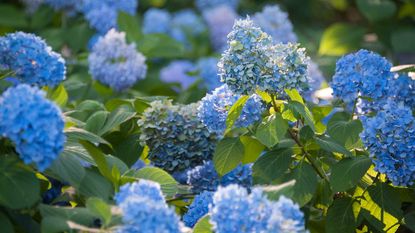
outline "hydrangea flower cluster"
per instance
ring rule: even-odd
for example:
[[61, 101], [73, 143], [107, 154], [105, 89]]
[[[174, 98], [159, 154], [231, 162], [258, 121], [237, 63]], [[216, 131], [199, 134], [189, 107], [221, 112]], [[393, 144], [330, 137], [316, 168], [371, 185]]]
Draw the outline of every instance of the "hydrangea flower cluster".
[[238, 7], [239, 3], [240, 0], [196, 0], [196, 4], [197, 8], [201, 11], [204, 11], [221, 5], [225, 5], [231, 7], [232, 9], [236, 9]]
[[141, 181], [131, 184], [127, 184], [121, 187], [119, 192], [115, 197], [116, 203], [122, 211], [123, 215], [122, 219], [124, 224], [117, 232], [122, 233], [136, 233], [155, 232], [180, 233], [181, 224], [178, 217], [175, 212], [166, 205], [165, 200], [161, 192], [160, 185], [152, 181], [140, 180]]
[[308, 65], [308, 69], [307, 73], [309, 82], [309, 90], [304, 93], [304, 98], [309, 101], [316, 101], [314, 95], [313, 97], [314, 92], [320, 89], [325, 80], [325, 78], [316, 63], [310, 60], [309, 64]]
[[220, 5], [220, 6], [203, 11], [203, 17], [208, 27], [210, 39], [212, 46], [216, 51], [221, 52], [225, 50], [227, 41], [227, 37], [228, 33], [232, 30], [233, 25], [238, 16], [237, 12], [232, 8], [226, 5]]
[[57, 11], [60, 10], [65, 10], [70, 14], [74, 14], [79, 8], [78, 4], [80, 4], [82, 5], [79, 0], [44, 0], [45, 4], [49, 5], [51, 7], [55, 10]]
[[192, 190], [196, 192], [209, 191], [215, 191], [219, 185], [223, 186], [227, 186], [231, 184], [237, 184], [249, 189], [252, 185], [252, 164], [242, 165], [238, 166], [230, 172], [226, 174], [220, 178], [215, 169], [214, 165], [212, 161], [208, 161], [201, 165], [194, 168], [187, 173], [187, 184], [192, 186]]
[[346, 55], [337, 61], [336, 66], [336, 71], [331, 84], [333, 91], [333, 95], [343, 100], [347, 104], [353, 104], [359, 96], [372, 98], [374, 100], [380, 99], [387, 95], [387, 91], [388, 83], [392, 76], [391, 69], [391, 63], [376, 53], [365, 50], [362, 49], [355, 53]]
[[126, 40], [126, 36], [124, 32], [118, 32], [112, 29], [103, 37], [99, 38], [95, 45], [94, 45], [88, 58], [89, 64], [89, 71], [93, 78], [110, 87], [117, 91], [121, 91], [134, 85], [139, 80], [143, 79], [145, 76], [147, 71], [147, 67], [145, 63], [145, 58], [141, 53], [137, 52], [135, 44], [127, 44]]
[[273, 38], [274, 42], [278, 43], [297, 42], [297, 37], [293, 30], [293, 26], [291, 22], [288, 17], [288, 14], [280, 9], [279, 5], [270, 5], [264, 7], [262, 12], [259, 12], [254, 15], [252, 19], [253, 19], [254, 23], [258, 25], [262, 30], [268, 34]]
[[20, 83], [35, 84], [41, 86], [55, 86], [65, 79], [66, 68], [65, 67], [65, 62], [61, 55], [52, 51], [51, 47], [48, 46], [44, 40], [32, 34], [21, 32], [15, 32], [0, 38], [0, 69], [12, 70], [15, 73], [11, 76], [17, 79]]
[[204, 80], [204, 84], [207, 88], [208, 90], [212, 90], [222, 85], [220, 81], [220, 77], [218, 75], [218, 66], [217, 68], [218, 59], [213, 57], [205, 57], [207, 58], [202, 58], [197, 61], [196, 65], [196, 69], [199, 73], [199, 76]]
[[414, 109], [415, 107], [415, 80], [411, 78], [408, 74], [394, 74], [395, 77], [389, 81], [388, 95], [388, 98], [394, 99], [395, 101], [402, 102], [407, 106], [412, 109]]
[[150, 150], [148, 157], [156, 167], [160, 167], [171, 173], [184, 171], [190, 168], [201, 164], [205, 161], [211, 159], [215, 148], [216, 136], [210, 133], [197, 117], [197, 104], [183, 105], [172, 105], [171, 101], [166, 100], [164, 101], [156, 101], [152, 102], [150, 107], [146, 109], [138, 123], [141, 130], [140, 140], [142, 144], [146, 144]]
[[165, 10], [156, 8], [151, 8], [145, 12], [143, 18], [143, 33], [147, 34], [154, 33], [167, 33], [169, 30], [171, 19], [172, 18], [169, 12]]
[[226, 187], [220, 187], [213, 197], [213, 203], [210, 207], [211, 222], [216, 233], [257, 232], [305, 232], [304, 216], [297, 205], [283, 197], [276, 202], [269, 201], [266, 197], [261, 189], [255, 188], [249, 195], [246, 189], [235, 185], [231, 185]]
[[211, 205], [213, 201], [213, 192], [206, 191], [201, 193], [195, 197], [192, 203], [188, 208], [188, 210], [184, 216], [183, 217], [183, 221], [187, 227], [193, 227], [197, 222], [197, 221], [209, 212], [209, 205]]
[[83, 0], [79, 7], [81, 12], [83, 12], [91, 27], [95, 29], [102, 34], [104, 34], [111, 29], [117, 27], [117, 22], [118, 12], [122, 11], [131, 15], [135, 15], [138, 5], [138, 0]]
[[195, 77], [189, 75], [188, 73], [189, 73], [195, 70], [195, 67], [193, 63], [189, 61], [185, 60], [177, 60], [172, 62], [168, 65], [160, 70], [160, 78], [163, 82], [170, 83], [180, 83], [182, 88], [186, 89], [192, 84], [195, 82]]
[[60, 109], [53, 103], [46, 99], [44, 92], [36, 88], [25, 84], [22, 84], [15, 87], [11, 87], [4, 92], [0, 99], [0, 136], [8, 138], [13, 142], [20, 157], [26, 164], [30, 164], [34, 163], [41, 172], [48, 168], [63, 150], [66, 138], [63, 131], [64, 127], [64, 123]]
[[249, 19], [243, 20], [238, 20], [235, 24], [232, 31], [228, 36], [228, 40], [229, 48], [224, 52], [218, 65], [221, 81], [226, 83], [232, 91], [238, 94], [253, 94], [258, 89], [271, 93], [283, 95], [285, 89], [298, 89], [300, 92], [308, 90], [308, 83], [307, 70], [309, 59], [306, 55], [304, 49], [295, 44], [290, 43], [273, 45], [271, 37], [254, 25], [253, 21]]
[[178, 41], [188, 45], [188, 35], [195, 36], [199, 35], [205, 31], [206, 31], [206, 27], [201, 18], [192, 10], [186, 9], [187, 10], [182, 10], [174, 14], [170, 25], [171, 29], [169, 33], [172, 37]]
[[[211, 94], [207, 94], [201, 101], [200, 105], [198, 109], [198, 116], [203, 123], [208, 128], [210, 132], [218, 134], [220, 136], [222, 136], [226, 128], [226, 120], [230, 109], [233, 105], [241, 96], [232, 92], [228, 86], [225, 84], [220, 87], [214, 90]], [[261, 115], [265, 108], [259, 96], [253, 93], [250, 97], [243, 108], [241, 114], [235, 123], [234, 127], [247, 127], [261, 120]]]
[[403, 103], [398, 103], [389, 99], [378, 114], [371, 118], [365, 116], [361, 118], [364, 128], [364, 130], [361, 135], [362, 140], [369, 150], [373, 161], [375, 165], [375, 170], [386, 175], [393, 184], [399, 186], [409, 186], [413, 184], [415, 179], [415, 159], [413, 155], [415, 154], [415, 119], [410, 108], [406, 107]]

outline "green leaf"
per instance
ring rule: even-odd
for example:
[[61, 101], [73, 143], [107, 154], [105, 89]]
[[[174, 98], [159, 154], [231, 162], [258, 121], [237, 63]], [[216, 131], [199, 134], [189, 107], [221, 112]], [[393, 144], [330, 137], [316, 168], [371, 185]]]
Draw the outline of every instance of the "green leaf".
[[244, 96], [241, 96], [233, 105], [230, 109], [226, 120], [226, 127], [225, 134], [230, 131], [235, 123], [238, 119], [239, 118], [244, 106], [248, 100], [249, 98], [249, 96]]
[[63, 107], [65, 106], [68, 100], [68, 94], [63, 84], [60, 84], [57, 88], [49, 92], [48, 93], [48, 98], [49, 98], [55, 102], [58, 106]]
[[14, 209], [18, 209], [27, 208], [32, 206], [39, 200], [40, 196], [40, 184], [34, 173], [27, 170], [23, 167], [15, 157], [7, 156], [1, 156], [0, 159], [0, 204], [9, 208]]
[[90, 212], [96, 215], [101, 217], [104, 221], [104, 225], [106, 226], [110, 223], [112, 215], [111, 213], [111, 209], [109, 205], [101, 199], [93, 197], [91, 198], [89, 198], [86, 203], [86, 206]]
[[374, 202], [380, 207], [381, 211], [380, 221], [385, 222], [385, 216], [384, 216], [386, 212], [390, 214], [399, 220], [403, 217], [403, 213], [401, 209], [401, 202], [398, 193], [394, 189], [394, 188], [389, 185], [385, 183], [378, 182], [374, 185], [368, 187], [367, 191], [373, 202]]
[[342, 112], [335, 113], [329, 121], [327, 125], [327, 134], [341, 145], [350, 146], [354, 145], [360, 140], [359, 136], [363, 129], [362, 123], [358, 120], [354, 120], [350, 121], [350, 117], [349, 114]]
[[211, 218], [207, 215], [198, 220], [198, 221], [195, 225], [193, 231], [193, 233], [213, 233], [212, 228], [212, 226], [209, 221], [210, 219]]
[[292, 161], [292, 157], [293, 153], [289, 147], [284, 149], [280, 149], [268, 152], [262, 156], [257, 160], [253, 166], [253, 175], [258, 176], [269, 182], [271, 182], [276, 179], [282, 176], [288, 169]]
[[333, 140], [333, 139], [323, 136], [319, 137], [315, 137], [315, 139], [318, 145], [324, 150], [330, 152], [340, 153], [348, 157], [350, 157], [352, 156], [351, 152]]
[[[71, 221], [84, 226], [88, 226], [93, 225], [94, 221], [97, 217], [96, 215], [91, 212], [87, 208], [79, 207], [74, 208], [70, 207], [58, 207], [41, 204], [39, 207], [40, 212], [43, 218], [48, 218], [52, 217], [63, 220], [67, 221]], [[48, 228], [44, 222], [42, 222], [42, 229]], [[59, 221], [58, 228], [60, 224], [61, 228], [63, 222]], [[52, 223], [52, 221], [47, 221], [47, 223]], [[50, 232], [58, 232], [56, 231], [47, 231]]]
[[309, 202], [313, 197], [316, 191], [318, 183], [316, 172], [313, 169], [308, 163], [304, 162], [300, 162], [296, 168], [294, 169], [292, 174], [290, 178], [295, 180], [296, 182], [293, 189], [293, 194], [292, 199], [296, 202], [301, 206], [303, 206]]
[[341, 56], [358, 48], [359, 47], [365, 33], [365, 29], [361, 28], [361, 27], [343, 23], [335, 23], [325, 30], [325, 31], [320, 42], [319, 53], [321, 55]]
[[280, 140], [284, 137], [288, 128], [288, 122], [282, 118], [283, 117], [279, 114], [274, 114], [264, 119], [258, 127], [256, 131], [256, 138], [263, 144], [269, 148], [271, 148], [278, 144]]
[[113, 194], [113, 188], [110, 182], [105, 178], [101, 175], [93, 171], [88, 170], [87, 169], [84, 177], [78, 190], [79, 190], [80, 194], [81, 194], [87, 197], [98, 197], [104, 200], [109, 200], [109, 199]]
[[241, 163], [244, 155], [244, 146], [239, 138], [224, 138], [217, 144], [213, 159], [216, 171], [222, 176], [233, 170], [235, 168]]
[[304, 120], [306, 124], [306, 125], [310, 126], [313, 131], [315, 131], [314, 119], [312, 114], [308, 108], [303, 104], [297, 101], [289, 101], [288, 105], [287, 107], [294, 113], [301, 116]]
[[146, 167], [134, 172], [130, 171], [124, 176], [128, 177], [128, 176], [140, 179], [150, 180], [159, 183], [163, 192], [166, 196], [174, 196], [178, 191], [178, 184], [176, 180], [169, 174], [165, 171], [159, 168], [153, 167]]
[[405, 215], [404, 219], [404, 223], [406, 227], [407, 227], [411, 230], [415, 232], [415, 212], [413, 212], [415, 211], [411, 212]]
[[26, 17], [23, 11], [21, 11], [12, 5], [2, 3], [0, 6], [0, 25], [8, 27], [16, 28], [20, 28], [27, 27], [28, 23], [26, 20]]
[[305, 104], [303, 99], [300, 94], [296, 89], [290, 89], [292, 90], [286, 89], [285, 90], [285, 91], [292, 101], [296, 101], [300, 103]]
[[141, 39], [142, 35], [141, 30], [141, 26], [136, 16], [128, 14], [128, 13], [120, 11], [118, 15], [117, 23], [120, 30], [120, 31], [124, 31], [126, 34], [127, 40], [130, 42], [137, 42]]
[[99, 136], [91, 132], [87, 131], [86, 130], [74, 127], [72, 127], [65, 130], [65, 133], [68, 138], [68, 139], [85, 140], [92, 143], [105, 144], [111, 147], [111, 144]]
[[294, 190], [295, 180], [293, 180], [277, 185], [269, 185], [262, 187], [262, 188], [266, 194], [268, 199], [271, 200], [275, 201], [279, 200], [280, 197], [283, 196], [290, 198], [294, 195], [293, 190]]
[[115, 184], [119, 181], [113, 179], [111, 169], [107, 162], [105, 154], [99, 149], [97, 147], [90, 143], [85, 141], [80, 142], [83, 146], [88, 152], [89, 154], [94, 160], [97, 165], [98, 169], [102, 175]]
[[397, 9], [396, 5], [393, 1], [387, 0], [357, 0], [356, 2], [359, 10], [368, 20], [374, 22], [390, 18], [394, 15]]
[[185, 50], [183, 44], [179, 42], [164, 34], [145, 34], [139, 42], [138, 45], [139, 50], [148, 58], [172, 58], [179, 57], [183, 54]]
[[73, 186], [78, 189], [85, 175], [85, 168], [81, 165], [80, 160], [71, 154], [68, 153], [64, 151], [53, 163], [46, 172], [52, 172], [54, 175], [54, 177], [58, 177], [60, 180], [68, 182]]
[[412, 41], [415, 36], [415, 32], [412, 27], [404, 27], [393, 31], [393, 33], [391, 33], [391, 41], [394, 52], [408, 53], [409, 52], [415, 52], [415, 44], [413, 43], [407, 43], [405, 42]]
[[353, 211], [353, 199], [349, 197], [343, 197], [338, 199], [335, 199], [332, 205], [328, 210], [326, 221], [326, 233], [337, 233], [339, 232], [344, 233], [355, 233], [356, 222], [355, 217]]
[[103, 135], [123, 123], [129, 120], [135, 116], [136, 114], [135, 112], [131, 112], [126, 109], [126, 108], [121, 107], [116, 110], [110, 113], [105, 123], [99, 131], [98, 129], [97, 135]]
[[344, 159], [332, 166], [332, 173], [330, 179], [330, 183], [332, 186], [334, 192], [340, 192], [345, 191], [355, 186], [366, 173], [372, 163], [371, 159], [368, 157], [361, 156], [357, 157], [353, 157]]
[[251, 137], [247, 136], [241, 136], [240, 139], [244, 146], [244, 155], [242, 161], [243, 164], [246, 164], [255, 162], [265, 148], [265, 146], [257, 140]]
[[44, 233], [53, 233], [70, 232], [71, 229], [68, 224], [66, 219], [61, 217], [57, 217], [49, 216], [50, 217], [45, 217], [42, 219], [41, 226], [41, 232]]
[[5, 233], [13, 233], [15, 232], [13, 226], [11, 222], [7, 216], [1, 212], [0, 213], [0, 232]]
[[98, 111], [91, 115], [86, 122], [85, 129], [86, 130], [98, 135], [99, 131], [103, 128], [106, 121], [108, 117], [109, 113], [105, 111]]
[[123, 140], [114, 146], [114, 156], [115, 156], [120, 159], [130, 167], [131, 166], [139, 159], [141, 154], [143, 150], [143, 148], [140, 144], [139, 138], [139, 134], [131, 134], [133, 135], [123, 136], [118, 136]]

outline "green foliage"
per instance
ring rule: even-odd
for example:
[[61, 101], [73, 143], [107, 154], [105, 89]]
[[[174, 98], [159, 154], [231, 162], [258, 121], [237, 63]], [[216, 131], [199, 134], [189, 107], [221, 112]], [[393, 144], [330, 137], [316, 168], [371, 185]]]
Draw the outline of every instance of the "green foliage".
[[224, 175], [229, 172], [235, 168], [241, 163], [244, 156], [244, 146], [239, 138], [225, 138], [218, 143], [214, 154], [213, 160], [216, 170], [220, 175]]
[[280, 114], [275, 114], [270, 116], [263, 120], [261, 124], [258, 127], [255, 135], [258, 140], [263, 144], [269, 148], [271, 148], [278, 144], [278, 143], [285, 135], [288, 128], [288, 124], [286, 120], [284, 120]]
[[338, 56], [352, 51], [358, 48], [363, 38], [365, 31], [365, 29], [359, 26], [352, 25], [343, 23], [336, 23], [327, 28], [324, 33], [320, 42], [319, 54], [324, 55]]

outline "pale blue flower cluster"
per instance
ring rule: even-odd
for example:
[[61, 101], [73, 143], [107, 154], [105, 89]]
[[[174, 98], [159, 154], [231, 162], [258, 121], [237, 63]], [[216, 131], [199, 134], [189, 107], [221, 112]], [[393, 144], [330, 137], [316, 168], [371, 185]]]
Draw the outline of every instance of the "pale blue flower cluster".
[[395, 74], [393, 79], [390, 80], [389, 84], [388, 93], [388, 97], [394, 99], [395, 101], [402, 102], [407, 106], [412, 109], [414, 109], [415, 107], [415, 80], [410, 77], [409, 75], [404, 73], [405, 74]]
[[174, 210], [168, 207], [161, 192], [160, 185], [152, 181], [140, 180], [141, 181], [131, 184], [127, 184], [121, 187], [119, 192], [115, 197], [116, 202], [123, 214], [122, 221], [123, 219], [124, 226], [120, 227], [117, 232], [122, 233], [142, 233], [153, 232], [176, 233], [180, 233], [181, 224], [179, 219]]
[[11, 140], [15, 146], [16, 150], [23, 161], [27, 164], [35, 164], [40, 171], [47, 169], [63, 150], [66, 138], [63, 131], [64, 127], [63, 116], [59, 108], [45, 97], [45, 93], [35, 87], [31, 87], [25, 84], [22, 84], [15, 87], [11, 87], [4, 92], [0, 98], [0, 137], [5, 137]]
[[284, 89], [296, 89], [302, 92], [308, 90], [308, 78], [307, 74], [309, 58], [307, 57], [303, 48], [299, 48], [298, 44], [292, 44], [290, 43], [273, 45], [272, 38], [258, 27], [254, 25], [253, 21], [249, 19], [236, 21], [232, 31], [228, 36], [228, 40], [229, 48], [224, 52], [218, 65], [221, 81], [226, 83], [232, 91], [238, 94], [253, 94], [258, 89], [274, 94], [284, 95]]
[[200, 11], [204, 11], [209, 9], [214, 8], [221, 5], [225, 5], [231, 7], [232, 9], [236, 9], [238, 7], [240, 0], [196, 0], [196, 5], [197, 7]]
[[183, 214], [183, 221], [187, 227], [192, 227], [196, 224], [198, 220], [207, 214], [209, 210], [209, 205], [212, 204], [213, 200], [213, 192], [206, 191], [201, 193], [195, 197], [192, 203], [188, 208], [188, 210], [184, 216]]
[[206, 161], [203, 165], [197, 166], [191, 170], [187, 174], [187, 184], [191, 186], [193, 191], [197, 192], [210, 191], [216, 191], [219, 185], [223, 186], [227, 186], [231, 184], [237, 184], [249, 189], [252, 185], [252, 164], [243, 165], [239, 165], [234, 169], [220, 178], [215, 169], [214, 165], [212, 161]]
[[85, 17], [88, 21], [91, 27], [95, 29], [102, 34], [104, 34], [111, 29], [117, 27], [117, 22], [118, 12], [122, 11], [131, 15], [135, 15], [138, 5], [138, 0], [82, 0], [79, 7], [81, 12], [85, 15]]
[[195, 67], [193, 63], [187, 60], [176, 60], [174, 61], [173, 61], [165, 67], [160, 70], [160, 78], [163, 82], [170, 83], [179, 83], [183, 89], [187, 89], [190, 85], [194, 83], [196, 79], [188, 73], [195, 71]]
[[355, 53], [346, 55], [337, 61], [336, 66], [336, 71], [331, 84], [334, 96], [339, 98], [347, 104], [353, 104], [358, 97], [368, 97], [374, 100], [376, 100], [386, 97], [388, 90], [388, 83], [392, 76], [391, 69], [391, 63], [376, 53], [365, 50], [362, 49]]
[[216, 233], [267, 232], [285, 232], [296, 233], [305, 232], [304, 217], [298, 206], [291, 201], [286, 199], [285, 197], [281, 197], [277, 202], [269, 201], [263, 192], [261, 188], [256, 188], [249, 194], [247, 190], [236, 185], [231, 185], [226, 187], [220, 187], [213, 197], [213, 203], [210, 207], [211, 222]]
[[280, 9], [279, 5], [269, 5], [264, 7], [262, 11], [255, 14], [252, 19], [253, 19], [254, 23], [258, 25], [261, 29], [272, 37], [275, 43], [280, 43], [295, 42], [297, 41], [297, 37], [293, 30], [293, 26], [291, 22], [288, 17], [288, 14]]
[[413, 184], [415, 180], [415, 119], [410, 108], [406, 107], [402, 102], [400, 103], [390, 100], [388, 100], [377, 114], [373, 117], [369, 117], [365, 116], [361, 117], [364, 129], [361, 135], [362, 140], [369, 150], [377, 171], [386, 175], [389, 180], [395, 185], [400, 186], [409, 186]]
[[168, 33], [169, 30], [172, 17], [168, 11], [163, 9], [153, 8], [151, 8], [145, 12], [143, 18], [143, 33], [147, 34], [154, 33]]
[[313, 102], [317, 102], [316, 98], [313, 96], [315, 91], [320, 90], [322, 86], [322, 85], [325, 81], [325, 78], [316, 63], [310, 60], [309, 64], [308, 65], [308, 71], [307, 71], [309, 83], [309, 90], [303, 93], [303, 97], [308, 101]]
[[217, 68], [218, 59], [213, 57], [205, 57], [207, 58], [202, 58], [197, 61], [195, 69], [198, 71], [199, 76], [203, 79], [204, 83], [204, 85], [209, 91], [214, 89], [222, 85], [221, 81], [220, 83], [220, 78], [218, 74], [218, 66]]
[[197, 104], [183, 105], [172, 105], [171, 101], [166, 100], [164, 101], [156, 101], [152, 102], [150, 107], [146, 109], [138, 123], [141, 130], [140, 140], [142, 144], [146, 144], [150, 149], [148, 157], [155, 166], [162, 168], [170, 173], [181, 172], [199, 165], [206, 161], [211, 159], [215, 148], [216, 139], [216, 135], [210, 134], [206, 127], [201, 123], [197, 117]]
[[173, 16], [170, 27], [172, 28], [169, 32], [170, 36], [178, 41], [183, 43], [187, 46], [184, 47], [189, 47], [188, 39], [192, 36], [197, 36], [202, 34], [206, 30], [206, 26], [203, 21], [193, 10], [189, 9], [185, 9], [175, 13]]
[[141, 53], [137, 52], [135, 43], [127, 44], [126, 37], [124, 32], [118, 32], [112, 29], [103, 37], [99, 38], [93, 47], [88, 59], [89, 63], [89, 71], [93, 78], [117, 91], [121, 91], [134, 85], [137, 81], [145, 78], [147, 70], [147, 67], [145, 63], [145, 58]]
[[203, 17], [208, 27], [211, 44], [215, 51], [221, 52], [226, 49], [227, 41], [227, 37], [228, 33], [232, 30], [233, 25], [236, 19], [239, 17], [236, 11], [232, 8], [226, 5], [222, 5], [203, 11]]
[[[241, 95], [233, 93], [228, 87], [229, 86], [225, 84], [220, 87], [214, 90], [211, 94], [207, 94], [201, 101], [200, 105], [198, 109], [198, 116], [203, 123], [208, 128], [210, 132], [218, 134], [220, 136], [222, 136], [226, 128], [226, 120], [230, 109], [241, 96]], [[234, 127], [247, 127], [261, 120], [262, 113], [265, 109], [264, 105], [258, 95], [252, 94], [244, 106], [241, 113], [239, 117], [236, 121]]]
[[80, 1], [78, 0], [44, 0], [45, 4], [49, 5], [51, 7], [55, 10], [57, 11], [60, 10], [65, 10], [69, 12], [70, 14], [74, 14], [79, 9], [79, 5], [81, 5]]
[[0, 69], [6, 69], [15, 72], [9, 76], [16, 78], [21, 83], [33, 84], [41, 86], [56, 86], [65, 79], [66, 68], [65, 67], [65, 62], [61, 55], [52, 51], [51, 47], [48, 46], [44, 40], [32, 34], [21, 32], [15, 32], [0, 38]]

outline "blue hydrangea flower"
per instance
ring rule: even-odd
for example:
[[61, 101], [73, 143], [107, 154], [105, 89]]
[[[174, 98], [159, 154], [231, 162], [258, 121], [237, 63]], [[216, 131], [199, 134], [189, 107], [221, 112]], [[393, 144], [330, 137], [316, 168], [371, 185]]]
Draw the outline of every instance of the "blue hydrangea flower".
[[165, 10], [156, 8], [151, 8], [145, 12], [143, 18], [143, 33], [149, 34], [152, 33], [168, 33], [170, 26], [170, 25], [172, 18], [169, 12]]
[[267, 232], [272, 233], [272, 232], [291, 233], [306, 233], [305, 226], [304, 215], [301, 211], [298, 205], [294, 203], [291, 199], [281, 196], [277, 202], [272, 204], [272, 213], [268, 221]]
[[57, 53], [53, 52], [51, 48], [45, 42], [45, 41], [35, 35], [22, 32], [15, 32], [0, 38], [0, 69], [6, 69], [15, 72], [12, 76], [18, 79], [20, 83], [35, 84], [41, 86], [56, 86], [65, 79], [65, 73], [66, 71], [64, 59]]
[[192, 84], [195, 82], [195, 77], [189, 75], [188, 73], [189, 73], [195, 70], [195, 67], [193, 63], [189, 61], [185, 60], [177, 60], [172, 62], [167, 66], [165, 67], [160, 70], [160, 78], [163, 82], [170, 83], [180, 83], [182, 88], [186, 89]]
[[206, 31], [206, 27], [203, 22], [203, 21], [193, 10], [189, 9], [185, 9], [178, 12], [174, 14], [171, 22], [169, 35], [175, 39], [180, 42], [185, 43], [183, 44], [188, 45], [188, 36], [195, 36], [199, 35], [205, 31]]
[[415, 109], [415, 80], [411, 78], [408, 74], [404, 73], [405, 74], [395, 74], [393, 79], [391, 79], [389, 83], [388, 92], [387, 96], [390, 98], [394, 99], [395, 101], [404, 102], [406, 106], [410, 107], [411, 109]]
[[347, 104], [353, 104], [359, 96], [369, 97], [375, 100], [383, 98], [387, 93], [388, 83], [392, 75], [391, 70], [391, 63], [376, 53], [365, 50], [359, 50], [358, 52], [346, 55], [337, 61], [336, 66], [336, 71], [331, 84], [333, 91], [333, 95], [343, 100]]
[[257, 84], [263, 80], [272, 78], [273, 66], [268, 55], [270, 47], [272, 44], [272, 38], [265, 33], [258, 27], [254, 25], [253, 21], [249, 19], [243, 20], [237, 20], [228, 36], [228, 49], [222, 54], [222, 58], [218, 64], [219, 68], [219, 73], [222, 82], [226, 83], [232, 91], [238, 94], [254, 94], [258, 86]]
[[293, 26], [291, 22], [288, 17], [288, 14], [280, 9], [279, 5], [270, 5], [264, 7], [262, 12], [256, 13], [252, 18], [255, 24], [257, 24], [261, 29], [272, 37], [275, 43], [279, 43], [296, 42], [297, 38], [293, 30]]
[[413, 184], [415, 179], [415, 159], [413, 155], [415, 154], [415, 119], [410, 108], [406, 107], [403, 103], [398, 103], [391, 100], [387, 101], [382, 110], [378, 112], [376, 116], [372, 117], [362, 117], [362, 122], [365, 130], [361, 133], [361, 139], [370, 152], [373, 161], [375, 165], [375, 170], [386, 175], [393, 184], [399, 186], [409, 186]]
[[144, 79], [147, 71], [147, 67], [145, 63], [145, 58], [141, 53], [137, 52], [135, 44], [127, 44], [124, 32], [118, 32], [114, 30], [110, 30], [105, 36], [98, 39], [91, 52], [88, 58], [89, 64], [89, 71], [93, 78], [110, 87], [117, 91], [121, 91], [134, 85], [139, 80]]
[[308, 69], [307, 73], [308, 77], [309, 89], [303, 93], [303, 97], [308, 101], [310, 101], [317, 102], [316, 97], [313, 95], [316, 91], [321, 89], [322, 85], [325, 81], [325, 78], [316, 63], [310, 60], [309, 64], [308, 65]]
[[135, 15], [138, 4], [138, 0], [83, 0], [81, 4], [80, 3], [78, 7], [88, 21], [91, 27], [95, 29], [102, 34], [104, 34], [111, 29], [117, 27], [117, 22], [118, 12], [121, 11], [125, 12], [131, 15]]
[[221, 5], [225, 5], [231, 7], [232, 9], [236, 9], [238, 7], [239, 3], [240, 0], [196, 0], [196, 4], [197, 8], [201, 11], [203, 11], [220, 6]]
[[203, 17], [208, 27], [210, 39], [212, 46], [216, 51], [221, 52], [226, 49], [227, 41], [227, 34], [231, 31], [235, 21], [239, 17], [236, 11], [228, 6], [224, 5], [203, 11]]
[[196, 192], [209, 191], [215, 191], [219, 185], [223, 186], [227, 186], [231, 184], [237, 184], [249, 189], [252, 185], [252, 164], [242, 165], [238, 166], [230, 172], [226, 174], [220, 178], [215, 169], [212, 161], [208, 161], [201, 165], [194, 168], [187, 173], [187, 184], [192, 186], [192, 190]]
[[25, 84], [20, 85], [7, 89], [2, 95], [0, 99], [0, 136], [8, 138], [13, 142], [20, 157], [26, 164], [35, 164], [40, 171], [47, 169], [63, 150], [66, 138], [63, 131], [64, 127], [64, 123], [62, 114], [59, 108], [53, 103], [46, 99], [44, 92], [36, 88]]
[[196, 224], [198, 220], [207, 214], [209, 210], [209, 205], [211, 205], [213, 201], [213, 194], [215, 193], [206, 191], [201, 193], [195, 197], [193, 202], [192, 203], [189, 207], [187, 212], [186, 213], [183, 217], [183, 221], [187, 227], [192, 227]]
[[123, 233], [140, 233], [155, 232], [180, 233], [181, 224], [178, 217], [175, 212], [166, 205], [164, 197], [162, 196], [159, 184], [151, 181], [141, 180], [140, 181], [132, 184], [127, 184], [121, 187], [119, 192], [115, 197], [116, 202], [123, 214], [122, 218], [124, 225], [116, 232]]
[[289, 199], [282, 197], [276, 202], [268, 201], [261, 188], [255, 188], [249, 195], [247, 190], [236, 185], [231, 185], [226, 187], [220, 187], [213, 197], [213, 203], [210, 207], [210, 219], [216, 233], [258, 232], [275, 233], [275, 232], [305, 233], [304, 216], [299, 209], [299, 206], [295, 204]]
[[141, 130], [140, 140], [142, 144], [146, 144], [150, 150], [148, 157], [154, 165], [163, 169], [171, 173], [184, 171], [201, 164], [205, 161], [211, 159], [215, 148], [216, 139], [216, 135], [210, 133], [197, 117], [197, 104], [183, 105], [172, 105], [171, 101], [156, 101], [152, 102], [150, 107], [146, 109], [138, 123]]
[[[198, 109], [198, 116], [200, 119], [212, 133], [217, 133], [218, 135], [222, 135], [226, 128], [226, 121], [228, 114], [229, 110], [234, 104], [241, 96], [232, 92], [228, 87], [226, 84], [214, 90], [211, 94], [207, 94], [201, 101], [200, 105]], [[234, 127], [247, 127], [261, 120], [262, 113], [265, 109], [260, 97], [254, 93], [248, 100], [242, 110], [241, 114], [235, 123]]]
[[199, 76], [204, 80], [204, 84], [207, 88], [208, 90], [212, 90], [222, 85], [221, 81], [220, 83], [220, 78], [218, 74], [218, 66], [217, 68], [218, 59], [213, 57], [209, 57], [205, 58], [200, 58], [196, 64], [196, 69], [199, 73]]

